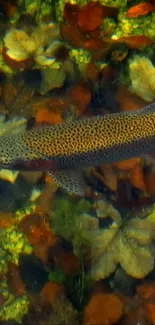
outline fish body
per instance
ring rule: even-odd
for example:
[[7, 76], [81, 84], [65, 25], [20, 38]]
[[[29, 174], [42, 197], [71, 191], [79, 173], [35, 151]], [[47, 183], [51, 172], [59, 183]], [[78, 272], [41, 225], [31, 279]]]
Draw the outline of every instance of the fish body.
[[137, 156], [138, 157], [148, 153], [154, 151], [155, 147], [155, 103], [136, 111], [131, 111], [120, 113], [109, 114], [102, 116], [98, 116], [74, 121], [58, 125], [49, 125], [23, 132], [19, 134], [4, 136], [0, 137], [0, 166], [8, 168], [34, 170], [49, 170], [56, 173], [66, 171], [65, 176], [71, 170], [78, 170], [82, 168], [95, 166], [104, 163], [111, 163]]

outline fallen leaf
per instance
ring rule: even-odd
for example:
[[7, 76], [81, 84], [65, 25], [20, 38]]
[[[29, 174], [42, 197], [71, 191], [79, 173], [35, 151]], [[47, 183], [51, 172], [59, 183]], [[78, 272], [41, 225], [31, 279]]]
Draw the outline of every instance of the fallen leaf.
[[155, 194], [155, 172], [150, 173], [152, 172], [145, 174], [144, 175], [144, 180], [146, 188], [147, 193], [150, 195], [154, 196]]
[[128, 18], [134, 18], [145, 15], [150, 12], [154, 12], [155, 10], [155, 6], [152, 4], [148, 2], [144, 2], [140, 3], [132, 7], [127, 11], [126, 16]]
[[71, 24], [66, 24], [62, 23], [61, 25], [60, 23], [60, 34], [63, 39], [69, 42], [72, 46], [79, 47], [83, 48], [84, 47], [84, 43], [86, 40], [86, 36], [81, 32], [79, 28]]
[[103, 11], [102, 7], [99, 2], [89, 2], [89, 3], [83, 6], [81, 6], [78, 16], [78, 25], [81, 29], [81, 30], [85, 31], [85, 32], [94, 30], [99, 26], [101, 25], [103, 17]]
[[133, 36], [129, 36], [121, 38], [120, 41], [125, 42], [128, 46], [129, 48], [134, 49], [139, 49], [140, 47], [149, 46], [153, 44], [153, 41], [144, 35], [138, 35], [140, 36], [134, 35]]
[[148, 322], [153, 325], [155, 325], [155, 284], [152, 282], [148, 283], [145, 283], [137, 287], [137, 292], [139, 296], [143, 299], [143, 307], [146, 313]]
[[83, 321], [84, 325], [102, 325], [100, 324], [106, 325], [115, 324], [120, 319], [123, 314], [123, 304], [117, 295], [113, 294], [103, 293], [104, 294], [100, 293], [93, 295], [91, 299], [88, 302], [87, 306], [85, 307], [84, 314], [84, 319]]
[[79, 8], [77, 4], [73, 4], [68, 2], [66, 4], [65, 2], [64, 13], [64, 19], [69, 23], [73, 24], [73, 25], [77, 24], [77, 20], [79, 11]]
[[9, 287], [15, 296], [20, 296], [24, 294], [25, 292], [25, 286], [20, 276], [20, 274], [18, 266], [12, 263], [9, 263], [8, 267], [7, 282], [9, 286]]
[[79, 115], [85, 111], [89, 104], [91, 99], [91, 93], [87, 86], [83, 84], [76, 84], [78, 85], [73, 86], [68, 93], [68, 94], [70, 97], [72, 103], [77, 107], [78, 115]]
[[144, 179], [144, 175], [143, 168], [140, 163], [137, 163], [130, 171], [129, 176], [129, 180], [132, 185], [137, 188], [140, 189], [140, 190], [145, 192], [146, 190], [145, 182]]
[[63, 123], [63, 118], [62, 120], [61, 113], [59, 112], [55, 112], [50, 110], [46, 108], [41, 108], [43, 109], [39, 109], [36, 114], [35, 118], [37, 123], [42, 123], [55, 124], [59, 124]]
[[52, 305], [57, 297], [63, 294], [64, 290], [63, 286], [54, 282], [50, 282], [50, 281], [46, 283], [41, 292], [41, 296], [43, 303], [47, 304], [50, 303]]
[[112, 165], [115, 167], [116, 167], [122, 170], [129, 170], [136, 166], [138, 162], [138, 158], [137, 157], [133, 157], [133, 158], [126, 160], [121, 161], [113, 163]]
[[119, 103], [121, 111], [135, 110], [143, 108], [146, 104], [146, 102], [138, 96], [130, 92], [127, 86], [123, 85], [120, 85], [117, 91], [116, 95], [116, 99]]

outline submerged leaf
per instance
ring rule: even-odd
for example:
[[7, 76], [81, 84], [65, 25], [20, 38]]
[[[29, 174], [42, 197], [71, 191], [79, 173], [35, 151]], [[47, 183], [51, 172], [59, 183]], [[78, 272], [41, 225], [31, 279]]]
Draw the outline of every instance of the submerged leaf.
[[134, 18], [145, 15], [150, 12], [154, 12], [155, 10], [155, 6], [148, 2], [144, 2], [140, 3], [132, 7], [127, 11], [126, 16], [126, 17], [130, 18]]
[[147, 220], [135, 219], [128, 220], [124, 223], [120, 224], [113, 223], [109, 228], [105, 230], [103, 229], [95, 231], [92, 231], [91, 235], [92, 247], [92, 265], [90, 273], [92, 278], [95, 280], [99, 280], [108, 276], [115, 271], [118, 262], [124, 270], [131, 276], [137, 278], [143, 278], [153, 270], [154, 264], [154, 257], [152, 253], [152, 247], [151, 245], [154, 238], [154, 232], [155, 222]]
[[89, 2], [89, 3], [81, 7], [78, 16], [78, 24], [81, 29], [86, 32], [95, 30], [95, 29], [101, 25], [103, 17], [103, 11], [102, 7], [99, 2]]
[[87, 325], [99, 325], [103, 324], [107, 325], [114, 324], [120, 319], [123, 313], [123, 304], [117, 295], [113, 294], [103, 293], [99, 293], [97, 294], [92, 296], [87, 305], [84, 312], [84, 324]]
[[42, 70], [42, 84], [40, 90], [41, 93], [44, 94], [48, 92], [50, 90], [54, 88], [59, 88], [63, 85], [65, 78], [65, 74], [64, 70], [60, 68], [61, 69], [47, 68], [46, 68]]

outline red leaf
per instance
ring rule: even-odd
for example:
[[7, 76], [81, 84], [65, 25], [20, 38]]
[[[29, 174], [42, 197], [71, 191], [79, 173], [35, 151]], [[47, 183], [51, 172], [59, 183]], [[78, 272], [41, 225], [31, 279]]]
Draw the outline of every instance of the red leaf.
[[89, 2], [89, 3], [81, 7], [79, 12], [78, 19], [78, 24], [81, 29], [86, 32], [94, 30], [101, 25], [103, 17], [103, 10], [101, 5], [97, 2]]
[[134, 18], [144, 15], [148, 14], [148, 13], [153, 11], [154, 13], [155, 9], [155, 5], [152, 4], [147, 2], [143, 2], [145, 3], [141, 3], [132, 7], [127, 11], [126, 16], [126, 17], [130, 18]]
[[153, 41], [147, 37], [143, 35], [138, 35], [140, 36], [132, 36], [122, 37], [124, 38], [117, 40], [121, 42], [121, 41], [126, 43], [127, 44], [129, 48], [136, 49], [141, 47], [142, 46], [148, 46], [153, 44]]
[[79, 11], [79, 9], [78, 5], [69, 3], [66, 3], [65, 5], [64, 12], [64, 16], [65, 20], [74, 25], [75, 24], [77, 23], [77, 19]]
[[66, 24], [62, 23], [61, 25], [60, 23], [60, 33], [62, 38], [67, 41], [73, 46], [78, 47], [84, 47], [84, 42], [85, 44], [86, 39], [85, 35], [83, 35], [82, 31], [79, 30], [78, 27], [74, 26], [70, 24]]

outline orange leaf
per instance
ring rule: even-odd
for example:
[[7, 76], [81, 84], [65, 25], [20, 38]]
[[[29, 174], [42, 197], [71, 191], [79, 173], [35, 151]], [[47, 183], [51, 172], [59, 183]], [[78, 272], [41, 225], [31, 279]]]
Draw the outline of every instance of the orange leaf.
[[130, 171], [129, 179], [131, 184], [135, 187], [143, 191], [146, 191], [146, 188], [144, 180], [144, 175], [142, 166], [140, 164], [136, 164]]
[[126, 16], [126, 17], [131, 18], [135, 18], [140, 16], [145, 15], [150, 12], [155, 11], [155, 6], [148, 2], [143, 2], [145, 3], [139, 3], [139, 4], [132, 7], [127, 11]]
[[117, 176], [111, 164], [110, 165], [106, 164], [102, 164], [99, 168], [99, 170], [103, 176], [103, 180], [105, 185], [110, 189], [113, 191], [116, 191], [117, 189]]
[[45, 216], [43, 215], [40, 216], [38, 212], [37, 214], [28, 215], [21, 220], [18, 227], [27, 237], [31, 244], [34, 245], [46, 244], [47, 247], [54, 245], [56, 242], [56, 237], [52, 232], [50, 228], [48, 223], [45, 220]]
[[155, 172], [153, 173], [151, 173], [144, 175], [144, 179], [147, 193], [150, 195], [154, 196], [155, 194]]
[[81, 7], [78, 16], [78, 24], [81, 29], [86, 32], [89, 31], [95, 30], [97, 27], [101, 25], [103, 17], [103, 10], [101, 5], [97, 2], [89, 2], [89, 3]]
[[86, 109], [91, 99], [91, 94], [89, 89], [83, 84], [79, 84], [74, 86], [73, 86], [69, 92], [70, 98], [71, 96], [71, 101], [75, 106], [76, 104], [79, 113], [83, 113]]
[[70, 24], [66, 24], [62, 23], [61, 25], [60, 23], [60, 33], [62, 38], [70, 43], [72, 46], [79, 47], [83, 48], [84, 43], [86, 40], [86, 38], [80, 30], [75, 26]]
[[91, 37], [89, 38], [91, 38], [95, 39], [100, 38], [101, 30], [100, 32], [100, 27], [97, 28], [92, 31], [86, 33]]
[[17, 9], [17, 1], [12, 1], [8, 2], [10, 1], [5, 1], [4, 4], [4, 6], [6, 13], [7, 18], [11, 18], [15, 13]]
[[140, 48], [140, 47], [144, 46], [148, 46], [153, 44], [153, 41], [144, 35], [135, 36], [137, 35], [133, 36], [129, 36], [121, 38], [120, 41], [125, 42], [127, 44], [129, 48], [134, 49]]
[[155, 325], [155, 304], [154, 302], [152, 303], [146, 303], [145, 307], [147, 314], [147, 316], [148, 320], [151, 325]]
[[52, 305], [54, 301], [59, 295], [63, 294], [64, 290], [63, 286], [58, 284], [54, 282], [49, 282], [51, 281], [47, 282], [41, 292], [41, 296], [44, 303], [46, 304], [50, 303]]
[[135, 110], [142, 108], [146, 105], [146, 102], [142, 99], [136, 95], [131, 93], [128, 89], [127, 86], [121, 85], [118, 89], [116, 96], [116, 100], [119, 102], [120, 106], [120, 108], [122, 111]]
[[49, 98], [48, 101], [48, 108], [52, 108], [51, 109], [54, 107], [57, 112], [59, 111], [61, 112], [67, 110], [70, 104], [70, 102], [69, 98], [66, 97], [68, 96], [60, 96], [55, 98], [53, 97]]
[[122, 170], [128, 170], [132, 169], [136, 165], [138, 161], [137, 157], [136, 157], [126, 160], [121, 161], [113, 163], [113, 166], [118, 168]]
[[93, 81], [97, 81], [98, 76], [98, 72], [96, 67], [94, 63], [88, 63], [85, 68], [84, 75], [85, 79], [88, 80]]
[[153, 41], [147, 37], [143, 35], [138, 35], [140, 36], [134, 35], [133, 36], [129, 36], [123, 37], [119, 39], [115, 40], [107, 37], [104, 37], [104, 41], [112, 45], [113, 44], [126, 43], [130, 49], [135, 49], [139, 48], [143, 46], [148, 46], [153, 44]]
[[70, 23], [74, 25], [75, 24], [77, 23], [77, 19], [79, 11], [79, 9], [78, 5], [69, 3], [68, 1], [65, 5], [64, 10], [64, 19]]
[[85, 41], [84, 46], [86, 49], [91, 50], [99, 50], [104, 49], [105, 45], [105, 44], [102, 40], [95, 38], [97, 39], [93, 38], [89, 38], [89, 39]]
[[144, 299], [144, 308], [146, 312], [148, 321], [153, 325], [155, 325], [155, 284], [150, 282], [151, 283], [145, 283], [137, 287], [137, 292], [139, 296], [143, 299]]
[[37, 112], [35, 118], [36, 118], [36, 122], [41, 123], [58, 124], [62, 123], [63, 121], [63, 120], [60, 113], [59, 112], [55, 112], [50, 110], [46, 108], [40, 108]]
[[142, 284], [138, 286], [137, 286], [136, 290], [139, 296], [142, 298], [147, 300], [153, 297], [155, 300], [155, 284], [153, 282], [147, 283], [147, 282], [143, 284]]
[[11, 226], [16, 222], [14, 217], [13, 214], [14, 213], [10, 213], [0, 212], [0, 228], [7, 228]]
[[119, 298], [116, 295], [112, 294], [105, 294], [99, 293], [95, 295], [89, 300], [89, 301], [84, 311], [84, 325], [90, 325], [88, 324], [94, 325], [98, 325], [105, 324], [109, 325], [118, 322], [121, 317], [123, 313], [123, 304]]

